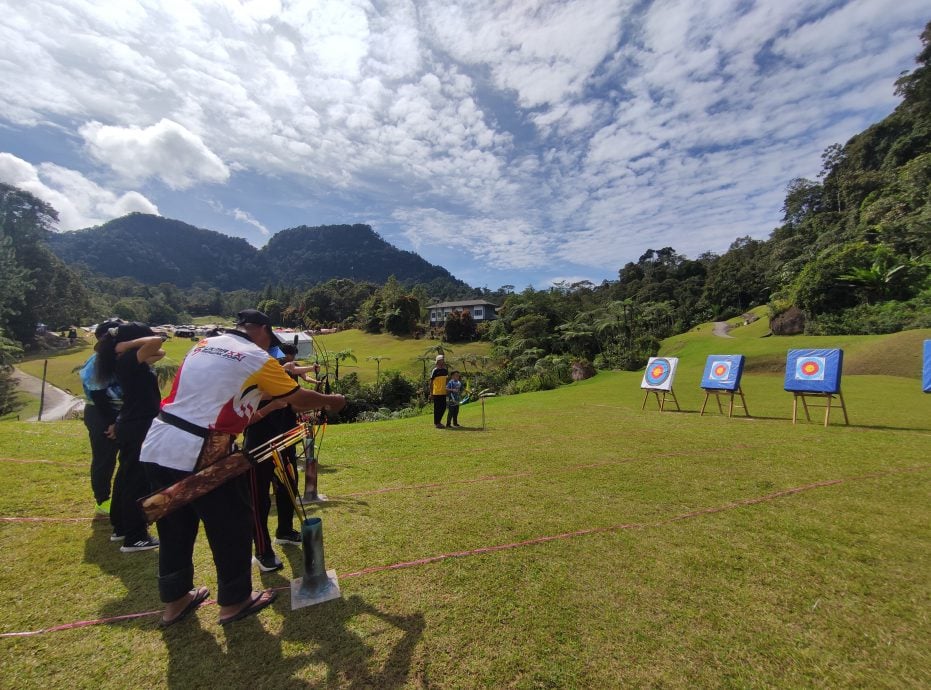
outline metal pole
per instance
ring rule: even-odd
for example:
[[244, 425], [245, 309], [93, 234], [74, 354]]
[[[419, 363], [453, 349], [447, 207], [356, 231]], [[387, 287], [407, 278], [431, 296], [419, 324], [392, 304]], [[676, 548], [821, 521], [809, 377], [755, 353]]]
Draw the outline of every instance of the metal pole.
[[44, 405], [45, 386], [46, 382], [47, 369], [48, 359], [44, 360], [42, 382], [40, 394], [40, 405], [38, 414], [37, 421], [42, 421], [42, 413]]

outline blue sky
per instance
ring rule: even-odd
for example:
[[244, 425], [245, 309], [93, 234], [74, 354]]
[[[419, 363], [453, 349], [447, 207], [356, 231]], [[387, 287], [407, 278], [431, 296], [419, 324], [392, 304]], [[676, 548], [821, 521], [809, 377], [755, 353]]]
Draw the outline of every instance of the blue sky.
[[648, 2], [641, 0], [524, 1], [282, 0], [156, 2], [61, 0], [0, 1], [0, 180], [28, 190], [59, 209], [61, 232], [87, 227], [133, 211], [155, 213], [243, 238], [260, 247], [278, 230], [299, 225], [368, 223], [390, 243], [414, 251], [475, 286], [546, 287], [556, 280], [615, 280], [618, 269], [650, 248], [669, 246], [692, 258], [705, 251], [723, 252], [737, 236], [767, 237], [780, 220], [785, 185], [795, 177], [816, 177], [827, 145], [844, 142], [895, 109], [894, 79], [914, 66], [923, 26], [931, 17], [927, 1], [720, 0]]

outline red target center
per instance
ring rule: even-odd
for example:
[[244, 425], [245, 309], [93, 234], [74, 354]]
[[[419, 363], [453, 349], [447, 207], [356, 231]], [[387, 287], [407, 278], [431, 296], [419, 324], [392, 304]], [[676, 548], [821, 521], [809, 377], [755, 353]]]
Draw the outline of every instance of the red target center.
[[726, 366], [722, 365], [718, 365], [714, 370], [714, 374], [717, 376], [722, 376], [726, 373], [727, 369]]
[[657, 379], [661, 377], [664, 373], [665, 369], [663, 366], [655, 366], [652, 370], [651, 374], [653, 378]]
[[819, 365], [815, 362], [810, 361], [806, 362], [802, 365], [802, 370], [803, 374], [807, 376], [811, 376], [818, 373], [819, 369]]

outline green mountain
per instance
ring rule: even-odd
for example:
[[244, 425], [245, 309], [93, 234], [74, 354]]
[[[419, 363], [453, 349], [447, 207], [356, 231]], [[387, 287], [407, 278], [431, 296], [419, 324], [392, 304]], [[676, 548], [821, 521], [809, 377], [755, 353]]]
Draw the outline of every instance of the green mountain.
[[266, 273], [266, 266], [258, 251], [243, 239], [231, 237], [214, 231], [198, 228], [179, 221], [147, 214], [133, 213], [98, 226], [67, 233], [53, 233], [48, 238], [49, 246], [56, 255], [68, 264], [84, 264], [93, 272], [110, 277], [129, 277], [147, 284], [171, 283], [179, 287], [189, 287], [199, 282], [224, 290], [255, 286]]
[[429, 263], [415, 253], [398, 249], [384, 240], [367, 225], [356, 224], [312, 227], [303, 226], [279, 231], [260, 252], [270, 266], [274, 266], [277, 274], [288, 284], [318, 284], [334, 278], [345, 278], [382, 284], [393, 274], [401, 283], [427, 283], [439, 279], [464, 284], [454, 278], [446, 269]]
[[279, 231], [261, 251], [244, 240], [158, 216], [134, 213], [97, 226], [73, 232], [52, 234], [47, 241], [53, 252], [68, 264], [82, 264], [95, 273], [110, 277], [128, 277], [152, 285], [168, 282], [184, 289], [198, 283], [226, 291], [240, 289], [260, 289], [266, 285], [282, 283], [295, 287], [308, 287], [337, 277], [382, 284], [392, 275], [405, 284], [440, 282], [467, 289], [467, 285], [453, 277], [446, 269], [429, 263], [415, 253], [401, 250], [388, 243], [367, 225], [305, 226]]

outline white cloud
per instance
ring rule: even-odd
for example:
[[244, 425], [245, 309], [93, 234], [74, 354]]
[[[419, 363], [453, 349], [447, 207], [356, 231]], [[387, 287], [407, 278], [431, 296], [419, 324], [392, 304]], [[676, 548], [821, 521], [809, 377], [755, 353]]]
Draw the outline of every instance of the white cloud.
[[158, 207], [136, 190], [118, 194], [101, 187], [77, 171], [46, 163], [35, 166], [9, 153], [0, 153], [0, 181], [22, 189], [51, 205], [59, 214], [59, 229], [66, 231], [92, 226], [134, 212], [159, 215]]
[[258, 229], [262, 235], [266, 237], [270, 235], [269, 229], [249, 213], [238, 208], [235, 208], [232, 213], [233, 217]]
[[395, 220], [402, 225], [404, 235], [418, 251], [426, 247], [433, 247], [436, 254], [444, 254], [449, 259], [442, 263], [453, 267], [464, 262], [481, 262], [496, 268], [538, 268], [546, 265], [547, 257], [552, 249], [549, 240], [539, 232], [527, 218], [516, 218], [504, 219], [491, 217], [481, 218], [456, 216], [433, 208], [421, 208], [395, 212]]
[[[816, 174], [823, 146], [852, 136], [894, 108], [893, 83], [901, 69], [912, 68], [927, 7], [915, 0], [881, 3], [874, 0], [660, 0], [644, 3], [627, 0], [384, 0], [191, 0], [181, 3], [33, 0], [9, 5], [0, 16], [0, 120], [22, 128], [49, 121], [70, 131], [77, 122], [91, 158], [113, 170], [124, 185], [157, 178], [179, 192], [203, 183], [236, 185], [235, 170], [284, 181], [289, 189], [308, 189], [316, 199], [340, 199], [349, 214], [405, 224], [405, 235], [425, 253], [455, 249], [501, 269], [576, 273], [588, 266], [613, 271], [651, 246], [672, 245], [681, 252], [722, 251], [737, 235], [765, 236], [777, 223], [786, 181]], [[265, 211], [260, 222], [243, 202], [237, 219], [267, 232], [273, 218]], [[556, 261], [573, 263], [570, 269], [547, 267]]]
[[89, 152], [97, 161], [107, 164], [118, 174], [129, 181], [137, 182], [156, 176], [173, 189], [186, 189], [199, 182], [224, 182], [230, 177], [230, 171], [220, 158], [206, 147], [201, 138], [174, 121], [163, 119], [148, 128], [107, 126], [95, 121], [82, 126], [79, 131], [85, 142]]

